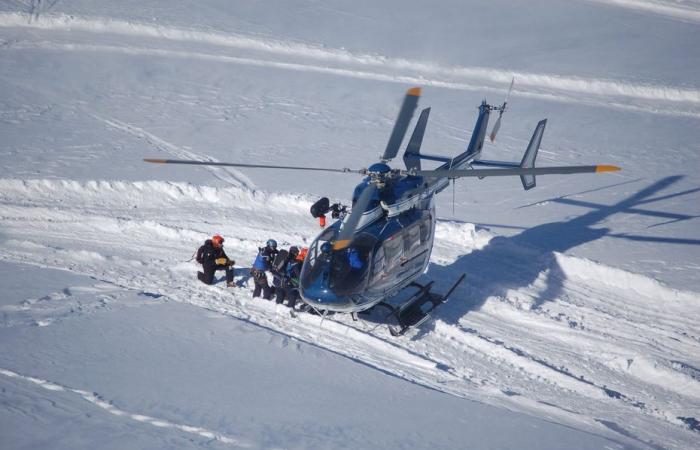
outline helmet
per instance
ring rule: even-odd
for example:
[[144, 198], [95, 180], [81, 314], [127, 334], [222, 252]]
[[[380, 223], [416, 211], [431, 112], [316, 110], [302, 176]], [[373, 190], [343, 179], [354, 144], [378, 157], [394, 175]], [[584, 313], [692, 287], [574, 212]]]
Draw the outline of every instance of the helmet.
[[296, 257], [297, 262], [298, 261], [304, 261], [308, 252], [308, 248], [302, 248]]
[[224, 242], [224, 241], [223, 237], [217, 234], [218, 235], [213, 236], [212, 239], [211, 238], [213, 244], [218, 247], [219, 246], [221, 246]]
[[269, 239], [266, 243], [267, 246], [273, 249], [276, 249], [277, 245], [277, 244], [276, 240], [272, 239]]
[[293, 247], [290, 247], [288, 252], [291, 257], [294, 258], [299, 254], [299, 248], [295, 246], [291, 246]]

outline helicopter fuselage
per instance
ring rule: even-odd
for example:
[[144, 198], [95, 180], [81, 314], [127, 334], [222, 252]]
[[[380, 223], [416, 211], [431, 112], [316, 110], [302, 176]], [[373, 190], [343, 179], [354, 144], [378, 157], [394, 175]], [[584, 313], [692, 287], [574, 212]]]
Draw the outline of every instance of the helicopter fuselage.
[[356, 312], [368, 309], [379, 302], [396, 294], [421, 275], [428, 265], [433, 243], [435, 228], [435, 214], [433, 194], [419, 200], [418, 205], [391, 217], [380, 203], [367, 210], [350, 245], [341, 251], [331, 251], [330, 247], [332, 240], [343, 223], [339, 220], [322, 232], [311, 245], [300, 276], [300, 293], [305, 302], [316, 309], [340, 312]]
[[[372, 182], [378, 187], [373, 198], [363, 213], [350, 244], [340, 251], [333, 250], [333, 241], [343, 226], [343, 220], [339, 220], [322, 232], [312, 243], [302, 269], [300, 280], [300, 293], [303, 301], [315, 309], [338, 312], [357, 312], [365, 310], [398, 293], [426, 271], [432, 250], [435, 230], [435, 213], [434, 196], [449, 186], [449, 178], [426, 178], [398, 173], [382, 162], [369, 167], [369, 175], [354, 189], [353, 204]], [[466, 151], [452, 158], [433, 157], [422, 155], [422, 159], [432, 159], [444, 162], [437, 170], [450, 170], [466, 168], [480, 156], [486, 132], [491, 107], [483, 102], [479, 109], [479, 114], [472, 137]]]

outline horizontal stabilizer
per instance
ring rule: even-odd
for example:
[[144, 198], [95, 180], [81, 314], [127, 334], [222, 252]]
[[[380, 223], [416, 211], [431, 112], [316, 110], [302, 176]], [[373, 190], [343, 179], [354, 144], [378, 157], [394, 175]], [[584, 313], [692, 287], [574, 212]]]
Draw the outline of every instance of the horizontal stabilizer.
[[570, 174], [585, 173], [593, 173], [619, 171], [620, 167], [609, 165], [592, 165], [590, 166], [565, 166], [526, 168], [484, 169], [458, 170], [426, 170], [416, 171], [415, 175], [431, 178], [451, 178], [474, 177], [482, 178], [492, 176], [509, 176], [532, 175]]
[[425, 154], [421, 154], [417, 156], [421, 159], [443, 162], [449, 162], [453, 160], [455, 158], [442, 156]]

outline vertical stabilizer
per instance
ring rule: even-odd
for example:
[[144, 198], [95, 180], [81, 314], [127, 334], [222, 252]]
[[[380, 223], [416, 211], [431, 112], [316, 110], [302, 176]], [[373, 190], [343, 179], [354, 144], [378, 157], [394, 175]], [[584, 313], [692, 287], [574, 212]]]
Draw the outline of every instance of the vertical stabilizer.
[[491, 108], [484, 100], [479, 108], [479, 115], [466, 151], [466, 155], [469, 156], [478, 155], [482, 150], [486, 134]]
[[[520, 168], [534, 168], [537, 155], [540, 146], [547, 120], [547, 118], [539, 122], [535, 130], [520, 164]], [[520, 175], [521, 181], [524, 189], [527, 190], [534, 188], [536, 185], [536, 180], [535, 175]]]
[[411, 137], [404, 154], [403, 159], [407, 170], [421, 170], [420, 154], [420, 150], [430, 111], [430, 108], [423, 109], [417, 122]]

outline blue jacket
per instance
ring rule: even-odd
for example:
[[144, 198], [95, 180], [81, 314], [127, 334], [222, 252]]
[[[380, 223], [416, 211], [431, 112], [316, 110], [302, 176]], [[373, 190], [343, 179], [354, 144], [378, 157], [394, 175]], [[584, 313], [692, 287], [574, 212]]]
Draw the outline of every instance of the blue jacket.
[[299, 261], [293, 260], [288, 262], [285, 272], [286, 278], [286, 284], [291, 287], [298, 287], [300, 274], [303, 263]]
[[358, 252], [355, 248], [352, 248], [348, 250], [347, 258], [351, 268], [356, 269], [360, 269], [363, 267], [363, 263]]
[[273, 261], [277, 252], [269, 247], [265, 247], [263, 248], [259, 248], [259, 252], [253, 264], [253, 269], [263, 271], [267, 271], [271, 270]]

